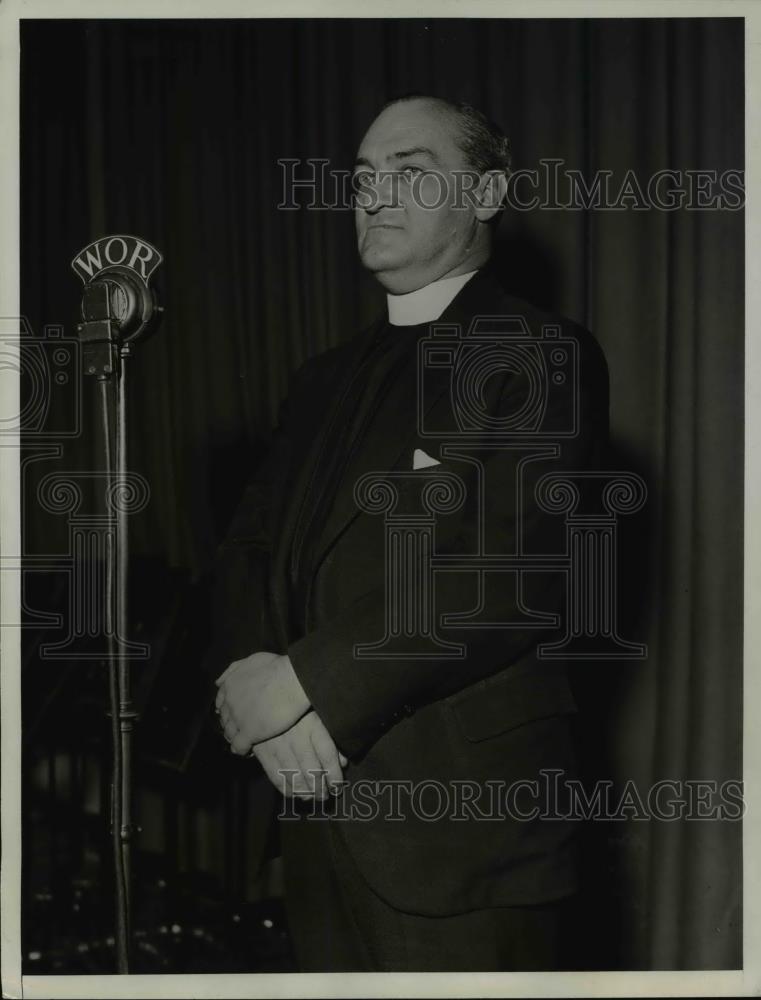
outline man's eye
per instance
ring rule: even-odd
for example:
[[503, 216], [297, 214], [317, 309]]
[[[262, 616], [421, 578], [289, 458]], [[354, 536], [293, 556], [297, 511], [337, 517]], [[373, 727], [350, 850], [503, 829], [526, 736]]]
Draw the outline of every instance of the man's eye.
[[402, 170], [399, 172], [407, 179], [412, 179], [419, 175], [423, 172], [422, 168], [412, 165], [408, 165], [400, 169]]
[[369, 186], [373, 183], [375, 175], [372, 171], [361, 171], [354, 174], [354, 184], [358, 187], [365, 187]]

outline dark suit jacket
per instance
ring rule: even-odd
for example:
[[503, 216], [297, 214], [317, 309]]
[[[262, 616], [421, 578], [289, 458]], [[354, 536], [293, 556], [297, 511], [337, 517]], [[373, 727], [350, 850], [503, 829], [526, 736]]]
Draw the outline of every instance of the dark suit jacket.
[[[466, 338], [475, 316], [522, 316], [538, 342], [544, 324], [554, 324], [577, 345], [578, 371], [544, 386], [542, 427], [563, 429], [574, 413], [577, 432], [568, 438], [533, 438], [516, 432], [515, 448], [495, 446], [489, 434], [439, 456], [438, 442], [419, 437], [414, 370], [397, 380], [340, 482], [331, 512], [312, 541], [307, 615], [308, 632], [295, 625], [289, 571], [295, 525], [323, 443], [321, 439], [351, 371], [378, 325], [349, 343], [308, 361], [295, 375], [271, 455], [249, 487], [225, 546], [228, 556], [239, 560], [240, 603], [228, 618], [230, 659], [264, 647], [288, 653], [307, 695], [339, 747], [349, 758], [347, 795], [370, 782], [428, 782], [428, 792], [416, 801], [428, 815], [439, 814], [437, 782], [453, 807], [434, 820], [415, 815], [408, 798], [401, 798], [405, 821], [388, 820], [386, 807], [363, 809], [364, 819], [336, 820], [338, 835], [375, 892], [399, 910], [436, 916], [490, 906], [538, 903], [565, 896], [576, 888], [572, 822], [537, 818], [474, 818], [488, 812], [488, 781], [505, 802], [505, 791], [516, 782], [539, 782], [515, 802], [524, 813], [549, 807], [551, 782], [540, 773], [554, 768], [572, 776], [574, 761], [569, 719], [576, 709], [562, 663], [537, 658], [536, 644], [549, 636], [531, 621], [531, 614], [559, 612], [564, 602], [563, 575], [555, 571], [529, 573], [519, 583], [514, 572], [489, 573], [483, 592], [475, 572], [437, 573], [437, 612], [464, 612], [481, 607], [480, 619], [493, 627], [440, 627], [441, 638], [467, 646], [461, 659], [355, 659], [353, 646], [382, 638], [385, 625], [384, 521], [357, 508], [353, 485], [365, 471], [411, 470], [415, 447], [443, 460], [436, 470], [456, 472], [467, 486], [463, 507], [437, 519], [436, 554], [468, 555], [481, 540], [485, 552], [548, 554], [564, 550], [564, 522], [541, 511], [533, 495], [537, 480], [547, 472], [599, 468], [608, 425], [607, 369], [600, 349], [588, 331], [507, 295], [487, 271], [467, 283], [436, 324], [457, 324]], [[483, 408], [497, 419], [520, 411], [532, 391], [531, 374], [506, 364], [482, 383]], [[449, 370], [437, 367], [425, 373], [425, 426], [453, 429], [446, 441], [457, 444]], [[268, 601], [262, 601], [246, 590], [246, 570], [261, 545], [270, 551]], [[480, 789], [474, 804], [458, 809], [464, 782]], [[417, 496], [402, 497], [414, 507]]]

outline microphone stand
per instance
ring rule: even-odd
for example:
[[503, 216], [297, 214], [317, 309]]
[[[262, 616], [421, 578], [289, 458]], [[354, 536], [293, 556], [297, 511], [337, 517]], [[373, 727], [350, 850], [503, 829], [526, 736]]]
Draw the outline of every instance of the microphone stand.
[[[133, 727], [137, 714], [132, 708], [130, 685], [130, 665], [125, 646], [121, 644], [119, 650], [117, 669], [117, 690], [119, 702], [119, 718], [122, 759], [121, 787], [115, 786], [115, 795], [121, 799], [119, 812], [120, 826], [127, 911], [129, 915], [131, 898], [130, 858], [131, 844], [135, 831], [131, 815], [131, 754]], [[116, 595], [116, 617], [117, 635], [126, 641], [128, 626], [128, 574], [129, 558], [127, 520], [127, 513], [124, 505], [117, 505], [116, 544], [118, 581]], [[125, 485], [127, 470], [126, 361], [129, 356], [129, 346], [122, 346], [120, 353], [120, 365], [117, 383], [117, 429], [116, 472], [117, 482]], [[129, 919], [126, 923], [129, 934]]]
[[106, 631], [108, 643], [109, 694], [112, 743], [111, 831], [115, 876], [117, 970], [119, 974], [129, 974], [131, 959], [131, 852], [134, 835], [138, 830], [132, 819], [132, 737], [137, 714], [132, 705], [128, 633], [128, 586], [129, 546], [127, 505], [118, 501], [118, 493], [127, 486], [127, 361], [130, 356], [130, 343], [154, 326], [161, 311], [150, 288], [126, 267], [112, 266], [102, 271], [84, 286], [82, 305], [83, 322], [78, 326], [85, 374], [94, 376], [99, 386], [106, 473], [114, 488], [116, 515], [115, 547], [110, 537], [106, 550]]

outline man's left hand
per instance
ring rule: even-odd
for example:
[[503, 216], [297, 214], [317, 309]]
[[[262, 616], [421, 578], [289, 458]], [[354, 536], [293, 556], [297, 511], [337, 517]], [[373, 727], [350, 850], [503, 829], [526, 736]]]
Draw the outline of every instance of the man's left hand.
[[287, 656], [266, 652], [259, 652], [232, 663], [216, 681], [218, 688], [216, 707], [233, 753], [247, 755], [254, 744], [271, 738], [289, 729], [310, 707], [309, 701]]

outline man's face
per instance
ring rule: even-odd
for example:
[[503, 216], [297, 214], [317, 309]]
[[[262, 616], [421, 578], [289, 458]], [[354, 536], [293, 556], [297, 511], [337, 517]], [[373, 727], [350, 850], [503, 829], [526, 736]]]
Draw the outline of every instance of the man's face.
[[463, 273], [476, 250], [483, 256], [483, 227], [476, 221], [470, 198], [456, 193], [462, 190], [462, 176], [457, 187], [454, 174], [470, 170], [465, 157], [456, 142], [458, 124], [454, 116], [435, 102], [424, 99], [414, 99], [395, 104], [385, 109], [372, 124], [359, 147], [354, 181], [359, 184], [359, 195], [355, 215], [359, 254], [363, 263], [389, 291], [398, 294], [414, 290], [451, 273]]

